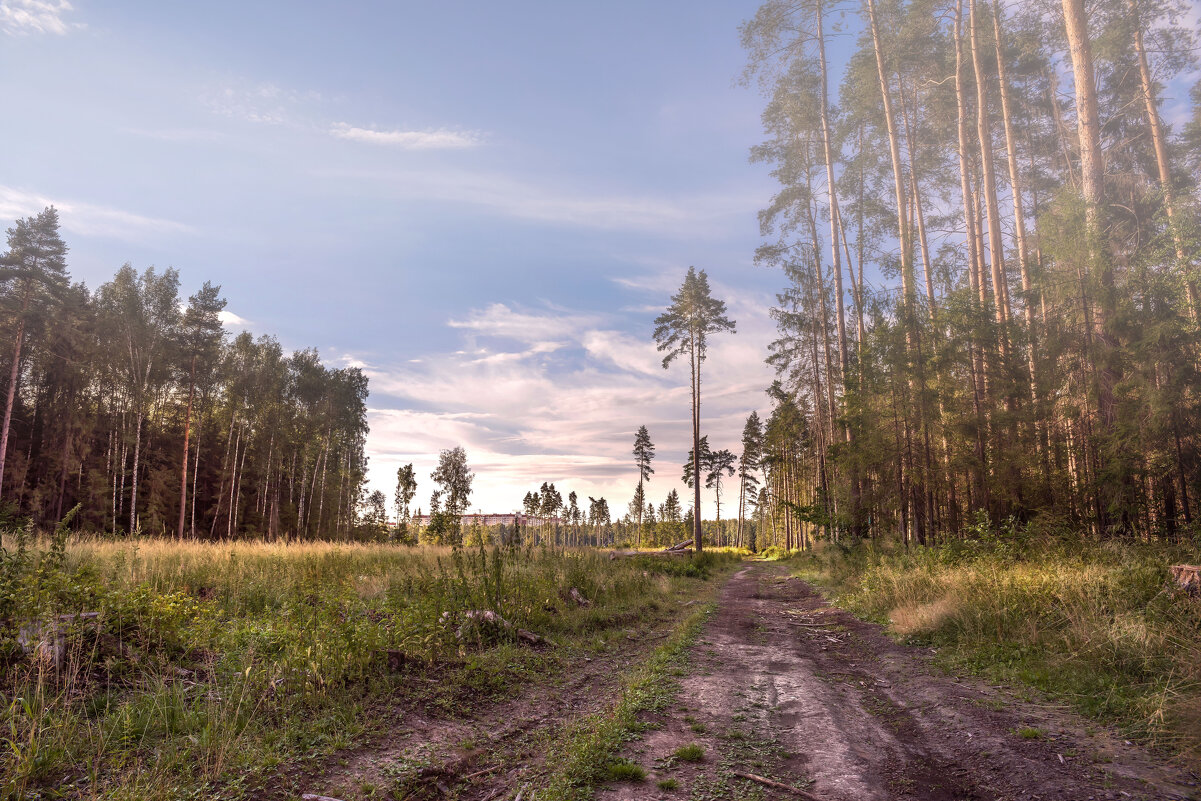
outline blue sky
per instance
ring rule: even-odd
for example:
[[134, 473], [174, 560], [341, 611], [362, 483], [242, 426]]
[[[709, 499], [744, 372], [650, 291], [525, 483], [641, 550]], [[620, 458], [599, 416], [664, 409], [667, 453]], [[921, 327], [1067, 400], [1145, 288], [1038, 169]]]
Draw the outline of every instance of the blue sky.
[[756, 213], [774, 191], [765, 169], [746, 160], [760, 136], [760, 94], [735, 84], [745, 63], [736, 28], [757, 2], [510, 2], [181, 3], [1, 0], [0, 83], [8, 110], [0, 160], [0, 216], [9, 221], [53, 201], [60, 209], [74, 276], [95, 287], [124, 262], [180, 268], [188, 293], [207, 278], [224, 286], [233, 328], [277, 335], [288, 349], [315, 345], [331, 364], [361, 364], [371, 376], [371, 483], [390, 493], [397, 465], [415, 462], [424, 506], [438, 449], [464, 444], [477, 475], [473, 507], [506, 511], [545, 479], [585, 496], [602, 494], [623, 511], [635, 479], [628, 450], [637, 425], [648, 424], [661, 456], [650, 496], [657, 502], [675, 486], [688, 445], [686, 370], [663, 371], [649, 341], [652, 321], [690, 264], [706, 269], [740, 325], [738, 335], [717, 340], [707, 367], [704, 417], [712, 442], [735, 450], [746, 413], [767, 403], [762, 391], [772, 376], [761, 362], [773, 330], [766, 312], [781, 277], [750, 264], [758, 238]]

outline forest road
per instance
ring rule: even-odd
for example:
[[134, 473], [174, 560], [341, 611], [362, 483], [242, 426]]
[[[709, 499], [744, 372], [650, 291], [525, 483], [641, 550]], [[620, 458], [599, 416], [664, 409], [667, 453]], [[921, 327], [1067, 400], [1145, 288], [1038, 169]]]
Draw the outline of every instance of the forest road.
[[[1010, 691], [944, 674], [930, 664], [930, 650], [894, 643], [882, 628], [829, 605], [817, 591], [779, 565], [757, 561], [739, 570], [724, 587], [717, 609], [700, 636], [674, 708], [647, 721], [652, 727], [623, 754], [648, 770], [647, 781], [611, 784], [598, 791], [597, 799], [664, 799], [816, 798], [825, 801], [883, 801], [887, 799], [1026, 799], [1084, 801], [1091, 799], [1201, 799], [1194, 777], [1057, 705], [1018, 700]], [[704, 750], [700, 761], [688, 761], [676, 751], [694, 743]], [[749, 774], [802, 789], [806, 796], [735, 774]]]

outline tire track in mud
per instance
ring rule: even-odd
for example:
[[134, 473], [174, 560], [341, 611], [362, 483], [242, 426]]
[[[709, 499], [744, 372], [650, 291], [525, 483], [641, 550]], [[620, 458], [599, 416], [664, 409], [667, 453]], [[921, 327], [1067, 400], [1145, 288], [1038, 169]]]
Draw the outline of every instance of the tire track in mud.
[[[649, 729], [624, 755], [649, 769], [647, 782], [613, 784], [598, 792], [599, 799], [688, 799], [792, 798], [792, 793], [734, 776], [739, 771], [792, 785], [823, 801], [885, 801], [895, 799], [1007, 801], [1013, 799], [1080, 801], [1191, 798], [1197, 791], [1184, 774], [1104, 732], [1063, 710], [1018, 700], [999, 689], [932, 671], [926, 650], [897, 645], [878, 627], [829, 605], [812, 587], [771, 563], [755, 563], [740, 570], [724, 587], [718, 609], [700, 638], [674, 712], [646, 719]], [[705, 751], [702, 761], [690, 762], [673, 755], [680, 747], [696, 743]], [[1047, 734], [1043, 740], [1023, 739], [1017, 731], [1032, 726]]]

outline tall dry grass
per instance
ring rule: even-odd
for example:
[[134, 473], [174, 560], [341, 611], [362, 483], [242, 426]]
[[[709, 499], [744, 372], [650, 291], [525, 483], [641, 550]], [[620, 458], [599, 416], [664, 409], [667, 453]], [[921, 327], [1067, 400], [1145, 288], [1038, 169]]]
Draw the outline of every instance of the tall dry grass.
[[[344, 747], [364, 730], [364, 709], [381, 700], [414, 695], [448, 710], [509, 692], [532, 676], [554, 671], [574, 650], [603, 648], [611, 630], [675, 610], [698, 578], [664, 575], [635, 560], [610, 561], [597, 552], [510, 548], [443, 549], [364, 544], [180, 543], [170, 540], [43, 540], [21, 543], [9, 532], [0, 551], [0, 799], [16, 799], [52, 789], [80, 798], [160, 798], [253, 795], [254, 781], [280, 763]], [[504, 628], [459, 630], [472, 609], [487, 609], [562, 646], [542, 651], [523, 646]], [[67, 654], [58, 665], [25, 652], [16, 635], [32, 626], [61, 627]], [[100, 617], [62, 625], [60, 615], [98, 612]], [[574, 586], [593, 602], [581, 607], [568, 594]]]
[[888, 624], [897, 637], [942, 646], [942, 653], [957, 666], [985, 672], [993, 677], [1030, 684], [1070, 700], [1078, 709], [1101, 720], [1120, 724], [1129, 735], [1182, 752], [1201, 762], [1201, 600], [1170, 588], [1168, 565], [1198, 559], [1196, 550], [1115, 543], [1031, 545], [1018, 549], [986, 543], [969, 543], [943, 548], [903, 550], [869, 545], [850, 550], [829, 546], [798, 561], [801, 573], [831, 588], [841, 603], [859, 614]]

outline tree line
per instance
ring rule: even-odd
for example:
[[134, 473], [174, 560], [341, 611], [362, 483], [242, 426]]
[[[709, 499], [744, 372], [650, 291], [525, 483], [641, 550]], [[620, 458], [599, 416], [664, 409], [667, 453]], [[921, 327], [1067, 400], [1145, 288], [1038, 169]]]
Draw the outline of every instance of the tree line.
[[226, 304], [219, 287], [207, 282], [185, 301], [181, 296], [179, 273], [173, 269], [137, 271], [127, 263], [95, 291], [71, 281], [55, 208], [19, 220], [8, 230], [7, 250], [0, 258], [0, 309], [7, 383], [0, 433], [0, 500], [6, 517], [26, 516], [39, 523], [56, 522], [77, 505], [74, 526], [117, 534], [141, 533], [203, 539], [243, 537], [292, 538], [347, 538], [360, 533], [359, 507], [364, 488], [367, 379], [358, 368], [326, 368], [313, 348], [286, 354], [276, 338], [245, 333], [230, 338], [219, 319]]
[[[768, 359], [778, 372], [759, 445], [763, 500], [755, 513], [792, 548], [816, 536], [897, 536], [907, 542], [942, 542], [978, 520], [1028, 522], [1105, 537], [1178, 539], [1192, 526], [1201, 496], [1201, 462], [1198, 457], [1201, 232], [1196, 175], [1201, 164], [1201, 86], [1192, 90], [1191, 120], [1173, 132], [1163, 115], [1163, 91], [1196, 69], [1196, 32], [1185, 24], [1185, 4], [1170, 0], [1076, 0], [1004, 8], [995, 0], [870, 0], [848, 5], [819, 0], [767, 0], [740, 31], [749, 56], [748, 78], [764, 88], [766, 140], [751, 157], [769, 165], [781, 188], [759, 216], [765, 240], [756, 261], [781, 270], [788, 281], [773, 312], [779, 332]], [[828, 58], [829, 37], [846, 36], [847, 21], [857, 32], [846, 68], [833, 75]]]

